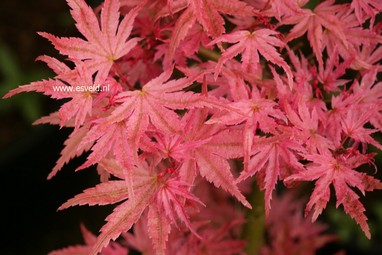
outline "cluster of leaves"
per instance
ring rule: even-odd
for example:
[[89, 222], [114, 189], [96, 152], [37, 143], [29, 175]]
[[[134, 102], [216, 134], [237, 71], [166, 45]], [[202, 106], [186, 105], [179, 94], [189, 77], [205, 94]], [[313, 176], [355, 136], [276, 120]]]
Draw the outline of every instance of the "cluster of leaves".
[[[283, 227], [278, 216], [272, 216], [271, 204], [272, 194], [279, 180], [290, 188], [302, 181], [314, 182], [315, 186], [305, 210], [305, 216], [311, 215], [314, 222], [327, 206], [333, 185], [337, 203], [357, 222], [369, 239], [370, 233], [363, 207], [355, 190], [363, 193], [382, 188], [382, 182], [361, 171], [364, 165], [372, 164], [376, 153], [370, 152], [369, 145], [381, 150], [382, 146], [372, 135], [382, 131], [382, 83], [377, 81], [382, 53], [381, 23], [376, 23], [376, 16], [382, 9], [380, 0], [355, 0], [339, 4], [333, 0], [321, 1], [317, 6], [306, 0], [107, 0], [95, 11], [82, 0], [67, 0], [77, 27], [85, 38], [62, 38], [46, 33], [39, 34], [48, 39], [61, 54], [68, 57], [68, 64], [47, 56], [38, 57], [57, 74], [54, 78], [31, 83], [9, 91], [6, 98], [22, 92], [36, 91], [57, 99], [68, 99], [58, 111], [38, 120], [36, 124], [46, 123], [73, 128], [57, 163], [48, 178], [52, 178], [72, 158], [89, 151], [88, 159], [77, 170], [96, 164], [101, 183], [68, 200], [59, 209], [77, 205], [102, 205], [119, 203], [107, 218], [97, 238], [83, 228], [86, 244], [52, 252], [56, 255], [73, 254], [126, 254], [129, 248], [148, 254], [217, 254], [235, 254], [243, 252], [245, 244], [239, 237], [245, 220], [243, 213], [228, 196], [234, 196], [244, 207], [252, 208], [246, 197], [254, 180], [264, 192], [265, 213], [270, 222], [268, 231], [274, 240], [260, 250], [264, 254], [277, 254], [278, 242], [299, 235], [309, 255], [333, 237], [321, 236], [322, 228], [307, 222], [294, 212], [300, 207], [287, 208], [291, 200], [277, 211], [289, 210], [297, 228], [284, 237], [279, 232]], [[62, 87], [91, 86], [95, 84], [110, 86], [108, 91], [97, 92], [56, 89]], [[300, 51], [301, 41], [310, 45]], [[302, 226], [307, 234], [297, 233]], [[119, 236], [125, 241], [115, 242]]]

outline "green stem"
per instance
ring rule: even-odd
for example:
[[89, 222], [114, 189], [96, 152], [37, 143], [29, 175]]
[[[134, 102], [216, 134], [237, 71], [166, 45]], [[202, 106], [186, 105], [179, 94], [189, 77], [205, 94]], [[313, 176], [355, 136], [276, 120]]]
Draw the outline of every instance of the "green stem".
[[245, 225], [244, 232], [244, 239], [248, 242], [245, 249], [247, 254], [254, 255], [259, 254], [260, 248], [263, 244], [265, 240], [264, 234], [265, 230], [265, 222], [264, 199], [264, 193], [260, 189], [255, 180], [254, 182], [251, 193], [249, 197], [249, 201], [251, 204], [253, 209], [247, 211], [246, 219], [247, 221]]
[[217, 62], [219, 60], [220, 56], [220, 54], [212, 50], [208, 49], [204, 47], [200, 47], [198, 53], [200, 55], [205, 58], [205, 59], [210, 60]]

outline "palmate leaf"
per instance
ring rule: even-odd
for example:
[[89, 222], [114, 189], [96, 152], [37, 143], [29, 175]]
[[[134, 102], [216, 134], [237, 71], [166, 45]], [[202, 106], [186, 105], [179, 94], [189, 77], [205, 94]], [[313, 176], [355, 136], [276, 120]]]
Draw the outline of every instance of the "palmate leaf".
[[[215, 127], [207, 125], [204, 125], [208, 112], [202, 109], [193, 109], [184, 116], [182, 120], [183, 124], [185, 127], [185, 140], [195, 141], [206, 140], [206, 142], [193, 150], [192, 154], [194, 163], [188, 162], [191, 173], [185, 173], [186, 177], [188, 174], [193, 175], [194, 164], [196, 164], [198, 170], [201, 176], [219, 188], [220, 187], [234, 196], [246, 207], [251, 208], [251, 206], [242, 193], [241, 193], [231, 172], [231, 168], [227, 160], [231, 158], [235, 158], [242, 155], [241, 136], [240, 132], [232, 132], [221, 130]], [[231, 136], [229, 140], [222, 142], [221, 139], [227, 136]], [[233, 152], [235, 153], [229, 153], [229, 151]]]
[[322, 67], [323, 63], [323, 58], [322, 51], [324, 50], [323, 41], [324, 28], [335, 34], [339, 45], [343, 45], [344, 48], [348, 48], [348, 42], [343, 28], [344, 26], [335, 14], [344, 8], [344, 5], [335, 5], [333, 0], [329, 0], [321, 3], [312, 11], [308, 9], [303, 9], [298, 13], [282, 20], [282, 24], [291, 24], [295, 25], [287, 35], [285, 41], [287, 42], [299, 37], [306, 33], [310, 44], [318, 62]]
[[365, 209], [359, 200], [359, 196], [349, 187], [357, 188], [363, 194], [367, 191], [371, 191], [375, 189], [382, 189], [382, 182], [364, 173], [360, 173], [354, 169], [359, 166], [370, 162], [373, 155], [354, 154], [354, 152], [348, 151], [342, 155], [336, 156], [332, 155], [328, 152], [322, 155], [318, 154], [305, 155], [306, 159], [313, 162], [306, 169], [285, 179], [286, 182], [291, 181], [312, 181], [317, 180], [316, 184], [306, 208], [305, 213], [307, 214], [313, 209], [312, 219], [314, 222], [326, 207], [330, 197], [330, 186], [333, 184], [337, 200], [337, 207], [342, 204], [346, 213], [348, 214], [358, 223], [369, 240], [371, 236], [367, 222], [367, 218], [364, 213]]
[[172, 110], [179, 109], [184, 109], [191, 108], [202, 105], [199, 95], [192, 92], [183, 92], [181, 90], [189, 86], [197, 77], [182, 78], [177, 80], [171, 80], [166, 82], [170, 77], [172, 73], [172, 69], [168, 69], [159, 76], [153, 79], [143, 86], [142, 90], [130, 91], [123, 92], [118, 95], [116, 101], [121, 103], [111, 114], [106, 120], [110, 123], [117, 123], [123, 121], [127, 122], [127, 137], [131, 139], [136, 146], [139, 140], [147, 129], [149, 120], [155, 127], [164, 132], [170, 134], [175, 134], [179, 132], [181, 127], [179, 116]]
[[112, 214], [109, 215], [106, 219], [107, 223], [101, 228], [101, 234], [98, 236], [96, 244], [94, 245], [90, 254], [95, 255], [112, 240], [114, 240], [120, 236], [123, 232], [127, 231], [138, 221], [141, 216], [143, 212], [149, 205], [152, 202], [154, 193], [157, 189], [157, 184], [153, 178], [151, 183], [147, 184], [140, 189], [136, 189], [136, 194], [134, 200], [130, 199], [115, 208]]
[[236, 43], [224, 51], [216, 66], [215, 73], [215, 80], [221, 71], [223, 64], [230, 59], [234, 58], [236, 55], [241, 54], [242, 64], [243, 70], [247, 72], [254, 72], [254, 70], [260, 61], [259, 53], [267, 60], [283, 68], [288, 78], [289, 87], [293, 87], [293, 76], [290, 68], [275, 47], [284, 47], [285, 45], [281, 40], [275, 37], [278, 33], [276, 31], [268, 29], [260, 29], [253, 32], [247, 31], [238, 31], [223, 35], [217, 38], [210, 43], [211, 45], [225, 42], [232, 43]]
[[[225, 31], [224, 24], [224, 20], [221, 14], [237, 15], [242, 16], [250, 16], [254, 13], [252, 7], [246, 4], [245, 2], [237, 0], [187, 0], [187, 5], [185, 1], [177, 1], [177, 6], [182, 2], [181, 7], [173, 10], [179, 11], [186, 8], [177, 21], [176, 21], [174, 29], [171, 36], [168, 55], [169, 60], [173, 58], [174, 54], [180, 43], [187, 35], [190, 28], [197, 22], [200, 24], [209, 36], [216, 37], [222, 35]], [[171, 1], [168, 6], [172, 6]]]
[[101, 28], [93, 10], [86, 4], [84, 0], [67, 0], [70, 7], [72, 16], [76, 22], [76, 26], [87, 40], [72, 37], [68, 38], [59, 38], [47, 33], [38, 33], [42, 36], [50, 40], [55, 47], [59, 50], [61, 54], [66, 55], [73, 61], [83, 60], [89, 63], [90, 69], [93, 73], [98, 72], [94, 83], [99, 84], [105, 80], [115, 60], [117, 60], [128, 53], [137, 43], [141, 39], [137, 38], [127, 40], [130, 35], [133, 25], [135, 19], [144, 2], [132, 10], [119, 22], [120, 13], [119, 12], [119, 0], [106, 0], [101, 11]]
[[247, 170], [242, 171], [237, 181], [240, 182], [256, 174], [258, 180], [257, 180], [262, 190], [265, 190], [264, 198], [265, 202], [265, 208], [266, 216], [270, 214], [272, 194], [278, 180], [283, 178], [284, 176], [288, 175], [287, 171], [295, 172], [302, 169], [302, 165], [298, 161], [296, 153], [304, 151], [303, 147], [298, 142], [294, 141], [286, 134], [279, 134], [268, 138], [255, 136], [253, 142], [254, 145], [251, 152], [251, 156], [249, 161]]

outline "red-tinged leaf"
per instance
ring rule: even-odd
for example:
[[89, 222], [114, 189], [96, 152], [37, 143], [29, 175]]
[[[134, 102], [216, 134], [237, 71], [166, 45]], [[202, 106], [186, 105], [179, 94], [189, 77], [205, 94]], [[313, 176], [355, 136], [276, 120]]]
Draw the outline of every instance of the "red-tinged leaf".
[[114, 209], [112, 214], [111, 214], [106, 218], [107, 222], [101, 229], [101, 233], [97, 239], [97, 243], [93, 247], [89, 255], [97, 255], [101, 251], [103, 247], [107, 246], [111, 240], [115, 240], [124, 232], [128, 231], [139, 219], [143, 212], [150, 204], [157, 188], [157, 184], [153, 182], [147, 185], [139, 191], [134, 200], [129, 200], [118, 206]]
[[[125, 44], [125, 42], [130, 43], [127, 40], [130, 35], [133, 28], [133, 24], [137, 15], [144, 5], [146, 4], [147, 0], [142, 0], [141, 2], [126, 15], [125, 16], [120, 23], [117, 33], [115, 47], [115, 51], [116, 55], [120, 55], [122, 56], [126, 54], [127, 54]], [[131, 44], [128, 48], [128, 50], [132, 48]], [[136, 38], [131, 39], [134, 40], [139, 40]]]
[[182, 180], [186, 183], [190, 185], [193, 184], [197, 175], [197, 168], [195, 160], [187, 159], [185, 160], [184, 160], [179, 170], [179, 174]]
[[57, 74], [61, 74], [70, 72], [70, 68], [60, 61], [52, 57], [44, 55], [40, 56], [36, 59], [36, 60], [45, 62], [48, 66], [51, 69]]
[[[88, 157], [86, 162], [77, 169], [78, 170], [84, 169], [98, 162], [104, 157], [106, 156], [108, 152], [112, 149], [115, 139], [120, 139], [118, 138], [114, 138], [117, 137], [113, 134], [118, 133], [116, 130], [118, 125], [114, 125], [109, 127], [109, 129], [104, 131], [104, 133], [99, 134], [100, 138], [99, 138], [94, 146], [92, 146], [92, 152]], [[85, 142], [86, 136], [82, 141], [83, 144], [87, 144], [83, 142]], [[90, 131], [88, 134], [89, 135]]]
[[259, 137], [255, 137], [250, 160], [248, 164], [248, 170], [242, 172], [236, 182], [240, 182], [256, 174], [257, 175], [259, 184], [262, 190], [265, 190], [265, 207], [266, 215], [269, 214], [271, 205], [272, 193], [275, 188], [277, 181], [283, 177], [281, 176], [288, 176], [288, 172], [291, 171], [301, 170], [301, 166], [296, 157], [295, 153], [303, 151], [302, 146], [298, 143], [289, 139], [289, 137], [285, 135], [277, 135], [269, 138]]
[[72, 206], [81, 205], [102, 205], [113, 204], [126, 199], [129, 197], [128, 187], [125, 181], [110, 181], [99, 184], [95, 187], [84, 190], [83, 193], [77, 195], [71, 199], [70, 199], [58, 208], [58, 210], [62, 210]]
[[318, 154], [309, 155], [305, 155], [305, 158], [313, 162], [306, 167], [308, 169], [292, 175], [285, 179], [285, 181], [291, 180], [300, 181], [310, 181], [317, 180], [316, 185], [305, 210], [307, 215], [314, 207], [313, 222], [320, 215], [325, 208], [330, 198], [330, 185], [333, 184], [335, 191], [338, 206], [342, 204], [346, 213], [350, 215], [360, 226], [367, 238], [370, 238], [370, 232], [367, 223], [367, 219], [364, 213], [365, 210], [359, 199], [358, 195], [349, 187], [354, 187], [358, 189], [363, 193], [366, 191], [371, 191], [375, 189], [382, 189], [382, 182], [364, 174], [357, 172], [354, 168], [371, 161], [371, 157], [360, 154], [355, 154], [349, 150], [336, 155], [332, 155], [328, 153], [322, 155]]
[[290, 41], [301, 36], [306, 32], [310, 44], [320, 66], [323, 66], [322, 50], [324, 50], [323, 43], [323, 27], [336, 35], [338, 44], [342, 44], [346, 49], [348, 46], [348, 41], [341, 22], [336, 15], [340, 10], [344, 8], [344, 5], [335, 5], [333, 0], [325, 1], [321, 3], [312, 11], [304, 8], [299, 14], [291, 16], [281, 20], [285, 24], [293, 24], [295, 25], [285, 38], [286, 42]]
[[[92, 247], [96, 242], [97, 239], [95, 235], [88, 230], [87, 230], [83, 224], [81, 224], [81, 230], [85, 244], [86, 245], [82, 245], [72, 246], [62, 249], [53, 251], [48, 254], [50, 255], [88, 255], [91, 251]], [[115, 242], [111, 242], [108, 246], [103, 249], [102, 248], [101, 254], [105, 255], [108, 254], [112, 254], [119, 255], [126, 254], [129, 252], [127, 247], [124, 247], [119, 244]]]
[[101, 32], [98, 20], [94, 12], [90, 6], [88, 6], [84, 0], [67, 0], [68, 5], [71, 7], [71, 14], [76, 22], [76, 27], [89, 41], [93, 41], [101, 44], [100, 40], [99, 42], [100, 37], [98, 36]]
[[118, 178], [123, 179], [124, 177], [124, 173], [123, 175], [124, 170], [120, 163], [116, 160], [117, 159], [105, 157], [100, 161], [98, 162], [98, 166], [101, 166], [105, 171], [114, 176]]
[[9, 98], [17, 94], [24, 92], [39, 92], [52, 97], [52, 98], [59, 99], [67, 98], [69, 93], [65, 92], [57, 92], [53, 90], [53, 87], [66, 86], [66, 85], [59, 81], [48, 79], [50, 80], [45, 80], [34, 82], [31, 83], [26, 85], [22, 85], [17, 88], [13, 89], [3, 96], [3, 99]]
[[47, 39], [59, 50], [60, 54], [64, 55], [68, 55], [72, 59], [91, 59], [89, 58], [101, 59], [107, 57], [104, 52], [100, 51], [94, 46], [89, 44], [85, 40], [78, 38], [63, 38], [65, 37], [60, 38], [48, 33], [44, 32], [39, 32], [38, 34], [43, 37]]
[[[58, 112], [54, 112], [48, 115], [49, 116], [44, 116], [37, 120], [32, 123], [32, 125], [47, 124], [56, 125], [60, 125], [60, 119], [58, 115]], [[72, 127], [75, 125], [70, 125], [67, 123], [66, 127]]]
[[88, 157], [86, 162], [76, 169], [81, 170], [99, 162], [111, 152], [112, 154], [119, 163], [123, 170], [122, 174], [126, 180], [130, 189], [132, 199], [134, 194], [132, 187], [131, 169], [135, 161], [135, 148], [131, 141], [126, 136], [127, 131], [125, 122], [119, 122], [110, 124], [107, 120], [104, 120], [93, 127], [84, 138], [82, 141], [83, 144], [92, 144], [96, 141], [95, 145], [92, 148], [92, 153]]
[[205, 148], [208, 148], [209, 151], [221, 157], [229, 159], [239, 158], [243, 156], [242, 143], [242, 129], [237, 129], [231, 128], [233, 129], [227, 129], [215, 135], [210, 139], [203, 143]]
[[363, 24], [365, 20], [371, 17], [371, 23], [372, 25], [375, 18], [375, 15], [382, 11], [382, 3], [378, 0], [353, 0], [350, 5], [352, 9], [353, 9], [359, 23], [361, 25]]
[[172, 68], [162, 73], [160, 76], [153, 79], [143, 86], [142, 90], [133, 92], [129, 91], [120, 93], [116, 101], [122, 104], [113, 111], [107, 121], [111, 123], [115, 122], [126, 121], [128, 126], [127, 133], [128, 137], [137, 143], [148, 127], [148, 119], [157, 128], [165, 133], [172, 134], [180, 132], [181, 127], [179, 117], [173, 110], [178, 109], [183, 109], [192, 108], [198, 105], [203, 105], [199, 102], [199, 96], [191, 92], [178, 92], [191, 84], [196, 77], [178, 79], [165, 82], [172, 75]]
[[344, 133], [356, 141], [359, 142], [373, 145], [380, 150], [382, 150], [382, 145], [370, 135], [378, 131], [379, 130], [373, 129], [368, 129], [363, 126], [369, 121], [371, 117], [374, 113], [374, 111], [368, 110], [366, 111], [362, 110], [362, 111], [354, 107], [354, 108], [346, 112], [346, 116], [342, 119], [341, 123], [342, 129]]
[[165, 253], [166, 247], [166, 243], [171, 230], [171, 224], [163, 212], [159, 212], [155, 205], [151, 205], [149, 208], [148, 217], [148, 232], [149, 236], [153, 243], [154, 248], [156, 252], [156, 254], [160, 255], [164, 255]]
[[175, 52], [178, 47], [180, 43], [187, 35], [189, 31], [196, 21], [196, 18], [194, 14], [191, 10], [192, 9], [187, 9], [187, 10], [183, 12], [179, 18], [178, 18], [174, 28], [171, 34], [167, 58], [170, 60], [172, 60], [174, 56]]
[[189, 2], [191, 7], [192, 7], [193, 13], [196, 17], [197, 20], [203, 27], [207, 32], [210, 36], [216, 37], [224, 33], [225, 31], [224, 24], [224, 20], [220, 15], [213, 5], [211, 0], [193, 0]]
[[59, 170], [72, 159], [79, 156], [84, 152], [89, 150], [91, 146], [81, 146], [81, 142], [83, 138], [84, 138], [88, 131], [88, 127], [84, 126], [74, 131], [70, 134], [68, 139], [64, 142], [65, 148], [60, 152], [61, 156], [57, 161], [55, 166], [50, 173], [47, 178], [50, 179], [56, 175]]
[[165, 175], [169, 173], [165, 172], [163, 176], [158, 176], [158, 180], [160, 184], [160, 186], [155, 199], [158, 210], [163, 211], [163, 214], [167, 216], [171, 222], [177, 226], [177, 220], [183, 222], [190, 231], [192, 233], [197, 237], [201, 239], [192, 226], [190, 221], [188, 211], [185, 209], [188, 207], [195, 208], [199, 205], [204, 205], [199, 199], [190, 192], [190, 185], [184, 182], [178, 177], [172, 178]]
[[371, 235], [369, 227], [367, 223], [367, 218], [364, 213], [365, 209], [361, 202], [359, 200], [359, 196], [352, 190], [348, 187], [344, 180], [337, 180], [333, 182], [333, 186], [334, 186], [337, 199], [336, 206], [337, 207], [342, 204], [346, 213], [354, 219], [358, 223], [368, 239], [370, 239]]
[[116, 42], [114, 42], [117, 30], [117, 25], [119, 21], [119, 1], [105, 0], [103, 4], [102, 10], [101, 13], [100, 22], [102, 30], [106, 37], [106, 42], [108, 43], [105, 45], [111, 53], [112, 49], [112, 45]]
[[[314, 191], [312, 192], [311, 197], [306, 207], [305, 212], [305, 216], [307, 216], [311, 211], [314, 207], [314, 210], [312, 216], [312, 221], [315, 221], [318, 217], [323, 211], [326, 207], [330, 199], [330, 186], [332, 179], [331, 175], [326, 175], [328, 176], [318, 179], [315, 185]], [[312, 175], [311, 179], [315, 178]], [[298, 179], [293, 179], [296, 180]]]
[[72, 246], [58, 250], [53, 251], [48, 254], [49, 255], [84, 255], [88, 255], [91, 250], [91, 248], [90, 246], [76, 245], [77, 246]]
[[244, 71], [250, 72], [254, 72], [260, 61], [258, 52], [264, 56], [266, 60], [283, 68], [288, 78], [289, 87], [293, 87], [293, 76], [291, 70], [275, 47], [284, 47], [285, 45], [282, 41], [273, 36], [279, 33], [269, 29], [260, 29], [253, 32], [247, 31], [238, 31], [223, 35], [211, 42], [211, 44], [214, 44], [223, 42], [236, 43], [225, 51], [220, 58], [215, 70], [215, 79], [216, 79], [221, 70], [224, 63], [230, 59], [241, 53], [242, 57], [242, 67]]
[[76, 38], [58, 38], [46, 33], [39, 33], [44, 37], [50, 40], [53, 44], [63, 55], [67, 55], [73, 61], [83, 60], [88, 63], [89, 70], [93, 73], [97, 73], [95, 80], [96, 85], [102, 83], [106, 78], [115, 60], [117, 60], [128, 53], [137, 43], [140, 39], [136, 38], [127, 40], [130, 35], [135, 18], [145, 2], [136, 7], [119, 22], [120, 15], [119, 10], [120, 5], [118, 0], [106, 0], [101, 11], [101, 17], [99, 22], [93, 10], [86, 4], [84, 0], [66, 0], [71, 8], [71, 14], [76, 22], [76, 26], [80, 32], [84, 35], [87, 40]]
[[244, 16], [252, 16], [252, 8], [242, 1], [232, 0], [188, 0], [189, 4], [189, 8], [191, 8], [193, 13], [196, 17], [197, 21], [200, 23], [210, 36], [215, 37], [219, 36], [225, 32], [224, 24], [224, 20], [219, 13], [226, 14]]
[[234, 196], [245, 206], [249, 208], [252, 208], [248, 201], [246, 199], [235, 184], [235, 180], [230, 170], [230, 167], [227, 161], [220, 157], [202, 150], [198, 150], [195, 156], [197, 159], [197, 163], [200, 174], [210, 182], [214, 184], [216, 187], [220, 187]]

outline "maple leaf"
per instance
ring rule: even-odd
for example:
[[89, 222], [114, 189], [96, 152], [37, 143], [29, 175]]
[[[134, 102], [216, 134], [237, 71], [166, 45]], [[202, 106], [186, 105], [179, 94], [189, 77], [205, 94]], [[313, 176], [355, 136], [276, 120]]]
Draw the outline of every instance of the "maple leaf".
[[139, 169], [135, 169], [136, 178], [134, 180], [135, 199], [129, 199], [116, 207], [110, 215], [106, 219], [107, 223], [100, 230], [101, 234], [98, 236], [97, 241], [93, 246], [90, 254], [95, 255], [112, 240], [114, 240], [120, 236], [124, 232], [129, 230], [139, 219], [144, 211], [150, 204], [153, 200], [154, 195], [158, 187], [156, 180], [146, 171], [140, 171]]
[[[80, 225], [82, 234], [86, 245], [82, 245], [70, 246], [63, 249], [53, 251], [48, 254], [51, 255], [88, 255], [91, 250], [92, 246], [95, 244], [97, 239], [95, 235], [88, 230], [83, 224]], [[127, 247], [122, 246], [116, 242], [112, 242], [106, 247], [101, 250], [100, 255], [124, 255], [128, 253], [129, 251]]]
[[233, 15], [248, 16], [252, 16], [252, 8], [245, 3], [241, 1], [237, 0], [188, 0], [190, 8], [191, 8], [197, 20], [203, 27], [207, 32], [210, 36], [216, 37], [220, 35], [226, 31], [223, 26], [224, 20], [219, 13]]
[[209, 44], [215, 44], [223, 42], [236, 43], [223, 52], [223, 53], [219, 60], [215, 70], [215, 79], [216, 79], [221, 70], [224, 63], [230, 59], [241, 53], [242, 67], [246, 72], [253, 72], [260, 60], [258, 52], [267, 60], [283, 68], [288, 78], [288, 83], [291, 88], [293, 85], [293, 76], [290, 68], [278, 52], [275, 47], [284, 47], [285, 45], [283, 42], [274, 36], [278, 34], [276, 31], [268, 29], [260, 29], [253, 32], [247, 31], [238, 31], [223, 35], [214, 40]]
[[[6, 94], [3, 98], [7, 98], [22, 92], [29, 92], [34, 91], [43, 93], [55, 99], [59, 99], [70, 98], [71, 100], [63, 104], [57, 112], [57, 117], [60, 119], [59, 124], [61, 127], [66, 126], [73, 126], [77, 129], [84, 124], [86, 119], [92, 116], [94, 112], [98, 112], [102, 98], [106, 95], [103, 93], [97, 93], [94, 88], [95, 83], [93, 81], [92, 74], [89, 70], [87, 64], [88, 63], [78, 62], [73, 70], [58, 60], [47, 56], [42, 56], [37, 59], [47, 63], [50, 68], [55, 71], [57, 75], [54, 79], [44, 80], [36, 82], [33, 82], [27, 85], [22, 85]], [[110, 82], [109, 87], [113, 88], [116, 82]], [[93, 90], [89, 90], [88, 88], [93, 88]], [[53, 122], [50, 124], [58, 124]], [[103, 85], [103, 83], [97, 85]]]
[[[237, 112], [231, 111], [220, 116], [214, 116], [205, 123], [208, 124], [218, 123], [228, 125], [237, 125], [243, 123], [245, 123], [243, 134], [244, 171], [248, 170], [248, 163], [252, 148], [254, 135], [258, 128], [265, 133], [276, 133], [276, 120], [280, 120], [286, 123], [288, 122], [284, 114], [277, 108], [277, 104], [273, 101], [262, 97], [257, 89], [253, 87], [250, 99], [236, 101], [229, 104], [230, 108], [237, 109]], [[240, 114], [236, 113], [240, 111]]]
[[236, 182], [240, 182], [256, 174], [258, 178], [258, 183], [263, 191], [265, 190], [264, 198], [265, 202], [265, 209], [266, 215], [269, 215], [271, 207], [272, 192], [275, 188], [277, 181], [290, 175], [290, 172], [296, 172], [302, 169], [302, 165], [297, 158], [296, 152], [304, 152], [304, 149], [300, 143], [292, 139], [286, 134], [278, 134], [270, 137], [262, 137], [254, 136], [253, 146], [250, 157], [247, 170], [242, 171]]
[[133, 25], [134, 20], [145, 1], [141, 1], [143, 3], [132, 10], [119, 22], [120, 13], [119, 12], [119, 0], [106, 0], [102, 8], [100, 21], [101, 27], [99, 26], [99, 22], [93, 10], [86, 4], [84, 0], [67, 0], [68, 4], [71, 8], [71, 12], [72, 16], [76, 22], [76, 26], [88, 41], [78, 38], [73, 37], [67, 38], [58, 38], [48, 33], [38, 33], [42, 36], [50, 40], [55, 47], [61, 54], [66, 55], [73, 61], [80, 60], [87, 62], [90, 69], [93, 73], [97, 72], [95, 83], [100, 84], [105, 80], [114, 62], [128, 53], [137, 43], [141, 39], [137, 38], [127, 40], [130, 35]]
[[375, 111], [370, 110], [366, 111], [361, 111], [354, 108], [349, 110], [344, 118], [341, 122], [342, 129], [345, 134], [349, 137], [353, 139], [357, 142], [365, 143], [370, 144], [381, 150], [382, 150], [382, 145], [370, 136], [379, 130], [365, 128], [364, 126], [371, 118]]
[[337, 237], [333, 235], [327, 235], [323, 233], [327, 228], [327, 226], [317, 222], [313, 223], [307, 218], [303, 217], [302, 208], [305, 200], [297, 199], [297, 192], [287, 191], [280, 196], [276, 196], [272, 202], [272, 210], [269, 216], [266, 220], [266, 227], [269, 234], [271, 236], [270, 243], [262, 246], [260, 253], [262, 255], [291, 255], [301, 253], [301, 254], [312, 255], [316, 254], [317, 250], [329, 242], [337, 240]]
[[310, 111], [304, 102], [299, 102], [297, 112], [293, 111], [290, 105], [286, 105], [286, 111], [289, 121], [293, 124], [293, 128], [288, 128], [288, 130], [292, 136], [299, 140], [306, 145], [308, 152], [318, 152], [323, 153], [325, 150], [334, 149], [334, 145], [330, 140], [325, 137], [323, 131], [319, 129], [319, 123], [321, 123], [318, 116], [316, 109]]
[[203, 125], [209, 113], [205, 110], [199, 109], [192, 109], [182, 119], [183, 124], [185, 127], [185, 140], [195, 141], [206, 140], [203, 144], [193, 149], [191, 153], [193, 159], [185, 160], [185, 165], [187, 168], [180, 169], [185, 172], [180, 174], [187, 176], [195, 176], [194, 171], [198, 170], [201, 176], [210, 182], [235, 196], [244, 206], [251, 208], [251, 206], [236, 185], [235, 180], [230, 170], [230, 166], [226, 159], [235, 158], [242, 156], [241, 134], [240, 130], [219, 130], [220, 128], [214, 125]]
[[370, 28], [368, 29], [363, 28], [358, 22], [354, 13], [349, 13], [346, 8], [344, 8], [335, 14], [336, 19], [341, 21], [341, 28], [344, 33], [346, 39], [346, 43], [343, 42], [341, 38], [337, 35], [337, 32], [332, 30], [326, 29], [323, 35], [322, 39], [323, 47], [326, 48], [328, 55], [331, 56], [338, 54], [346, 61], [350, 61], [347, 59], [358, 59], [358, 53], [357, 49], [361, 47], [365, 47], [377, 44], [382, 42], [382, 37]]
[[99, 162], [101, 160], [110, 152], [111, 152], [125, 169], [130, 169], [134, 160], [134, 146], [128, 138], [126, 138], [127, 134], [127, 124], [123, 121], [110, 124], [106, 119], [100, 119], [97, 124], [92, 127], [89, 131], [82, 139], [80, 146], [91, 146], [92, 153], [88, 157], [86, 162], [80, 166], [77, 170], [81, 170]]
[[61, 157], [57, 160], [56, 164], [52, 170], [49, 174], [47, 178], [50, 179], [56, 175], [59, 170], [72, 159], [83, 154], [83, 152], [87, 151], [91, 148], [90, 147], [89, 145], [82, 146], [81, 144], [82, 140], [86, 135], [89, 130], [89, 126], [83, 126], [78, 129], [74, 130], [69, 136], [68, 138], [64, 143], [65, 147], [64, 148], [61, 152]]
[[367, 18], [371, 18], [371, 24], [373, 24], [375, 19], [376, 14], [377, 14], [382, 11], [382, 4], [380, 1], [376, 0], [352, 0], [350, 4], [351, 8], [353, 9], [358, 21], [360, 25], [364, 23], [364, 22]]
[[295, 25], [287, 35], [284, 40], [288, 42], [303, 35], [307, 32], [307, 36], [311, 46], [319, 64], [323, 65], [322, 51], [324, 50], [323, 45], [323, 27], [335, 34], [339, 43], [343, 45], [344, 49], [348, 47], [348, 44], [345, 32], [343, 28], [343, 24], [336, 15], [336, 13], [343, 9], [343, 5], [333, 5], [335, 0], [329, 0], [321, 3], [312, 11], [308, 9], [304, 9], [295, 15], [282, 19], [282, 24], [293, 24]]
[[136, 145], [148, 127], [149, 121], [157, 128], [165, 133], [174, 134], [178, 133], [181, 129], [179, 117], [173, 110], [191, 108], [200, 105], [200, 96], [192, 92], [183, 92], [181, 90], [190, 85], [197, 77], [183, 78], [166, 82], [170, 77], [172, 73], [172, 69], [168, 69], [155, 79], [153, 79], [143, 86], [141, 90], [121, 92], [116, 98], [116, 102], [121, 103], [121, 105], [117, 106], [107, 119], [108, 123], [117, 123], [125, 120], [127, 128], [126, 137], [133, 140]]
[[190, 185], [181, 180], [179, 176], [171, 177], [171, 171], [174, 169], [168, 169], [162, 174], [158, 175], [158, 181], [161, 183], [155, 197], [155, 202], [156, 208], [154, 209], [150, 208], [149, 215], [149, 220], [148, 224], [150, 237], [153, 241], [154, 246], [158, 254], [164, 254], [165, 248], [166, 248], [165, 243], [167, 241], [167, 237], [171, 229], [168, 223], [173, 223], [177, 226], [176, 220], [178, 219], [185, 224], [185, 225], [196, 237], [201, 238], [196, 232], [191, 225], [188, 214], [185, 209], [185, 204], [190, 207], [196, 207], [197, 204], [205, 206], [199, 199], [190, 192]]
[[296, 181], [312, 181], [317, 180], [315, 186], [305, 210], [306, 215], [313, 209], [312, 221], [315, 221], [326, 207], [330, 197], [330, 185], [334, 186], [337, 201], [336, 206], [343, 205], [345, 212], [351, 216], [358, 223], [368, 239], [371, 237], [367, 222], [367, 218], [364, 214], [365, 208], [359, 200], [359, 196], [349, 187], [355, 187], [364, 195], [366, 191], [371, 191], [375, 189], [382, 189], [382, 182], [364, 173], [361, 173], [355, 170], [358, 167], [371, 161], [373, 154], [364, 155], [359, 153], [354, 153], [350, 149], [338, 155], [334, 155], [328, 152], [324, 154], [315, 154], [303, 155], [308, 160], [313, 162], [307, 165], [305, 170], [287, 177], [285, 180], [287, 182], [291, 180]]
[[175, 51], [179, 44], [187, 35], [189, 31], [196, 21], [202, 26], [209, 36], [215, 37], [219, 36], [225, 32], [224, 24], [224, 20], [220, 13], [224, 14], [244, 16], [252, 16], [253, 9], [244, 2], [237, 0], [187, 0], [187, 5], [185, 1], [177, 1], [177, 6], [176, 11], [179, 11], [185, 8], [187, 8], [179, 17], [176, 22], [170, 39], [168, 56], [169, 60], [173, 58]]

